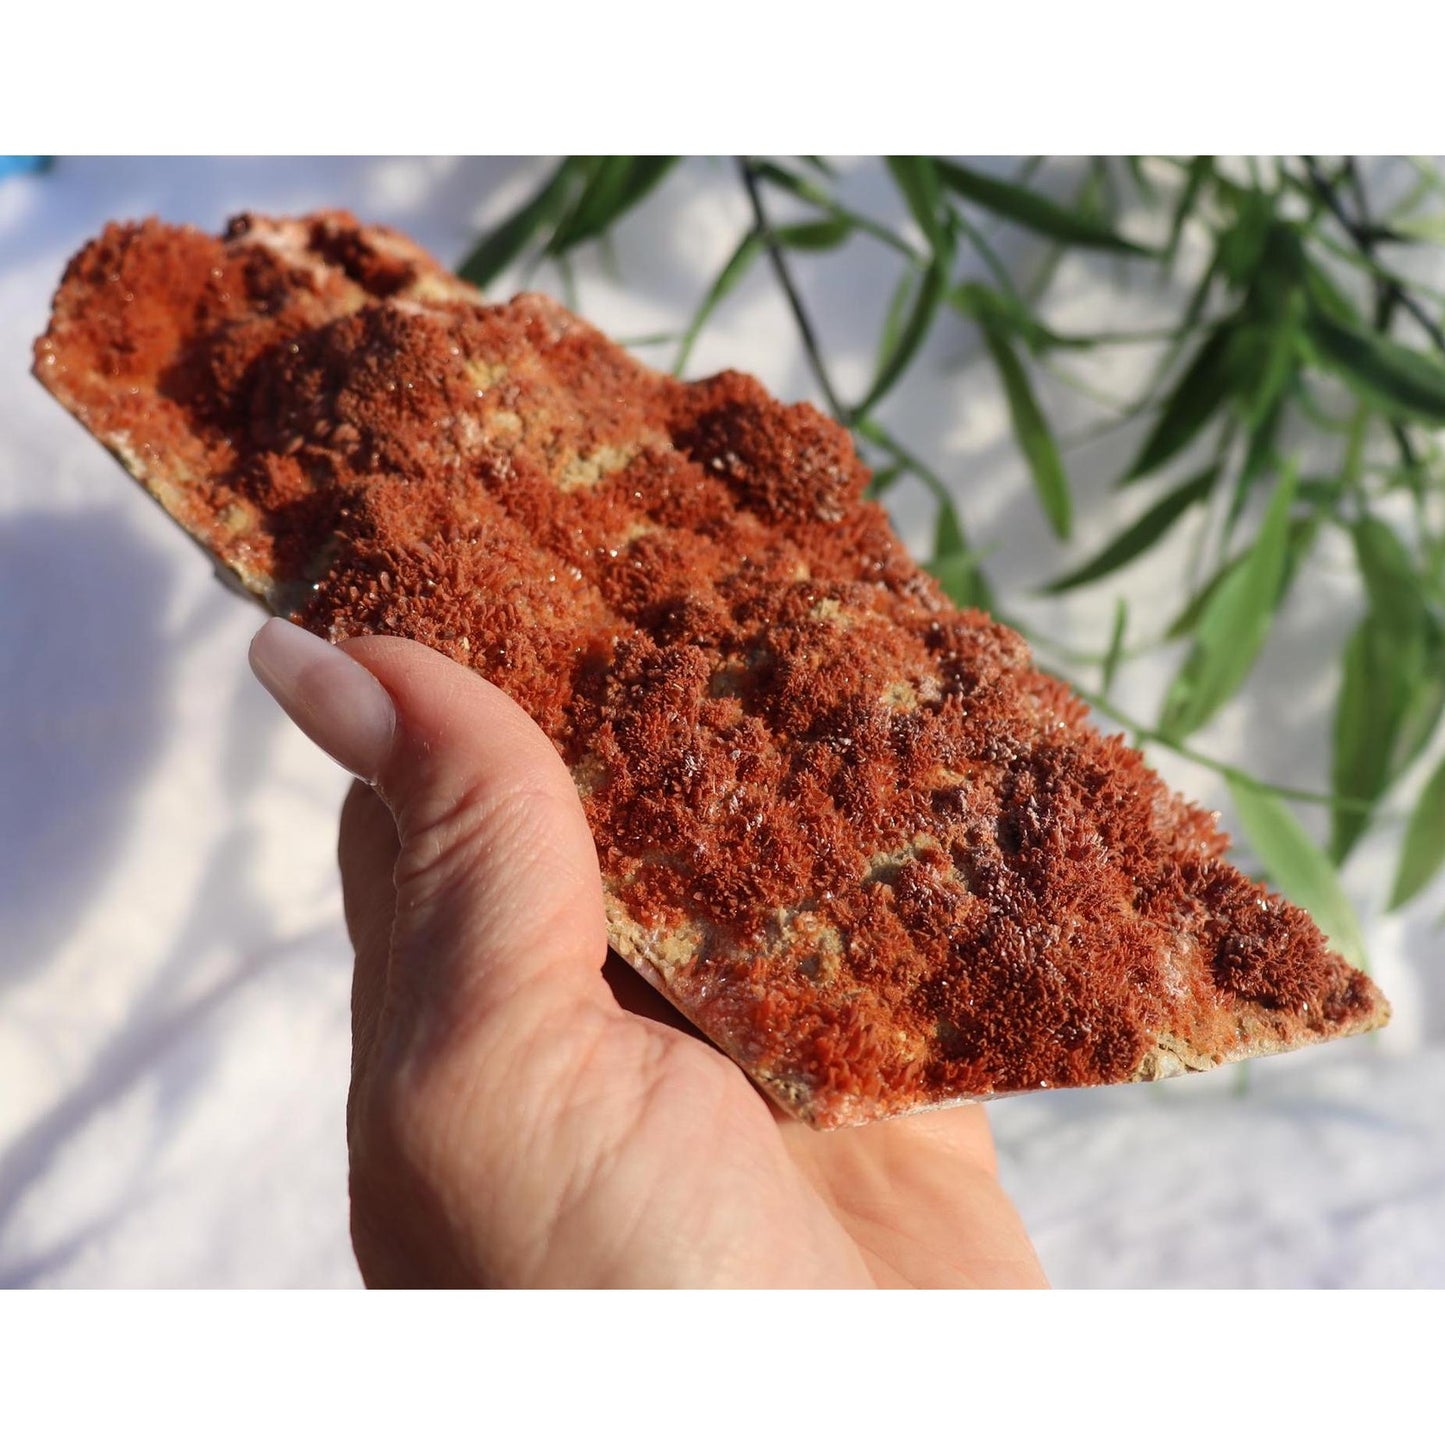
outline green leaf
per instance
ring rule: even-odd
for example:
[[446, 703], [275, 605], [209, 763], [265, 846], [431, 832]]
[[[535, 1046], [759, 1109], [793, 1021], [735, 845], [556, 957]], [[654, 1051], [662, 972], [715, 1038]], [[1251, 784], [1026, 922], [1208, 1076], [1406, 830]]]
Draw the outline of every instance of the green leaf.
[[1308, 322], [1308, 334], [1320, 364], [1335, 372], [1362, 400], [1397, 417], [1418, 420], [1436, 426], [1445, 425], [1445, 364], [1428, 354], [1411, 350], [1379, 335], [1341, 322], [1317, 308]]
[[1300, 306], [1297, 295], [1267, 320], [1248, 323], [1237, 334], [1228, 365], [1232, 375], [1230, 389], [1236, 398], [1249, 441], [1225, 519], [1223, 537], [1228, 543], [1256, 485], [1275, 461], [1275, 442], [1284, 418], [1288, 399], [1295, 390], [1305, 352], [1299, 316]]
[[835, 214], [827, 219], [773, 228], [773, 234], [778, 243], [788, 249], [814, 251], [823, 251], [836, 248], [850, 237], [855, 229], [853, 221], [847, 215]]
[[1188, 367], [1163, 405], [1159, 418], [1121, 484], [1133, 482], [1157, 470], [1188, 446], [1218, 411], [1229, 395], [1232, 381], [1231, 354], [1235, 330], [1233, 324], [1225, 323], [1214, 328], [1196, 352]]
[[1400, 235], [1409, 239], [1437, 244], [1445, 244], [1445, 213], [1434, 213], [1428, 215], [1399, 219], [1392, 223], [1394, 231]]
[[1390, 527], [1372, 515], [1357, 520], [1352, 529], [1357, 558], [1372, 610], [1392, 629], [1403, 633], [1424, 626], [1425, 608], [1421, 578], [1408, 552]]
[[1298, 318], [1292, 310], [1281, 316], [1251, 328], [1252, 353], [1246, 357], [1238, 353], [1231, 359], [1238, 368], [1235, 389], [1242, 402], [1242, 418], [1247, 431], [1256, 432], [1267, 427], [1278, 413], [1280, 403], [1290, 390], [1304, 358], [1303, 337]]
[[[1343, 654], [1342, 680], [1334, 717], [1331, 781], [1332, 792], [1339, 798], [1374, 804], [1391, 779], [1391, 761], [1407, 695], [1408, 681], [1401, 673], [1402, 653], [1397, 640], [1376, 614], [1369, 614], [1350, 637]], [[1332, 808], [1330, 855], [1337, 864], [1342, 863], [1370, 823], [1370, 809], [1337, 805]]]
[[898, 347], [917, 289], [919, 278], [915, 270], [907, 269], [901, 275], [890, 298], [879, 340], [874, 361], [874, 375], [881, 374], [889, 358]]
[[865, 490], [865, 496], [871, 500], [877, 500], [886, 494], [908, 470], [900, 462], [874, 471]]
[[993, 613], [995, 606], [991, 590], [974, 554], [954, 554], [936, 558], [928, 565], [928, 569], [955, 603], [962, 607]]
[[955, 194], [1031, 231], [1072, 245], [1136, 255], [1152, 255], [1148, 249], [1122, 238], [1106, 224], [1061, 206], [1036, 192], [978, 172], [952, 161], [940, 159], [936, 162], [938, 179]]
[[1224, 522], [1221, 546], [1228, 544], [1256, 486], [1268, 472], [1275, 460], [1275, 441], [1283, 421], [1285, 410], [1284, 402], [1280, 400], [1268, 416], [1263, 418], [1250, 437], [1243, 463], [1236, 478], [1233, 492]]
[[716, 308], [739, 283], [765, 248], [758, 231], [754, 230], [747, 233], [717, 275], [694, 315], [684, 335], [673, 369], [674, 375], [680, 375], [684, 370], [697, 339]]
[[920, 156], [896, 156], [887, 158], [886, 163], [914, 218], [927, 240], [937, 265], [945, 271], [952, 258], [953, 240], [943, 204], [938, 165], [932, 158]]
[[457, 274], [463, 279], [482, 289], [524, 251], [541, 228], [555, 221], [565, 208], [569, 198], [591, 163], [587, 158], [567, 157], [557, 168], [535, 196], [484, 237], [460, 265]]
[[878, 370], [866, 396], [854, 410], [855, 417], [864, 416], [887, 394], [903, 374], [924, 342], [946, 293], [948, 272], [936, 261], [924, 274], [905, 321], [899, 329], [895, 343], [880, 360]]
[[1148, 176], [1143, 164], [1143, 156], [1124, 156], [1125, 165], [1141, 198], [1147, 203], [1153, 205], [1157, 200], [1157, 190]]
[[1327, 857], [1315, 844], [1286, 805], [1275, 794], [1235, 773], [1227, 781], [1245, 838], [1269, 874], [1271, 886], [1309, 913], [1336, 950], [1357, 969], [1368, 967], [1364, 943], [1356, 916]]
[[1117, 570], [1136, 558], [1162, 537], [1190, 507], [1207, 498], [1221, 469], [1216, 464], [1191, 477], [1165, 496], [1089, 560], [1076, 569], [1046, 585], [1042, 590], [1051, 594], [1060, 593], [1097, 580]]
[[1242, 553], [1222, 565], [1209, 579], [1185, 604], [1166, 629], [1165, 641], [1177, 641], [1192, 634], [1198, 626], [1201, 618], [1228, 579], [1238, 571], [1248, 558], [1249, 553]]
[[1343, 491], [1341, 480], [1338, 476], [1315, 476], [1300, 479], [1297, 490], [1297, 500], [1316, 508], [1334, 509]]
[[978, 281], [968, 281], [955, 286], [949, 293], [948, 301], [959, 313], [980, 324], [990, 323], [1000, 326], [1020, 338], [1032, 353], [1038, 354], [1053, 349], [1088, 350], [1100, 343], [1098, 338], [1088, 336], [1072, 337], [1055, 332], [1043, 325], [1035, 318], [1021, 298], [990, 287]]
[[[1445, 708], [1445, 631], [1430, 611], [1423, 579], [1399, 537], [1382, 520], [1366, 515], [1351, 528], [1370, 606], [1368, 613], [1345, 651], [1344, 676], [1336, 718], [1335, 759], [1336, 791], [1373, 801], [1404, 772], [1428, 743]], [[1336, 811], [1333, 835], [1334, 856], [1342, 859], [1363, 828], [1365, 820]]]
[[1433, 617], [1427, 617], [1422, 633], [1417, 665], [1403, 710], [1391, 760], [1391, 777], [1397, 777], [1412, 764], [1428, 744], [1445, 710], [1445, 634]]
[[1098, 213], [1092, 218], [1101, 220], [1111, 225], [1116, 221], [1121, 207], [1121, 199], [1106, 157], [1100, 156], [1089, 157], [1089, 168], [1097, 181], [1097, 191], [1100, 201]]
[[1238, 286], [1247, 284], [1262, 260], [1275, 218], [1273, 205], [1268, 197], [1254, 190], [1232, 192], [1235, 214], [1234, 222], [1221, 234], [1218, 246], [1218, 260], [1221, 271], [1230, 282]]
[[1310, 298], [1313, 304], [1325, 315], [1347, 327], [1361, 327], [1363, 323], [1359, 312], [1351, 298], [1337, 284], [1327, 271], [1311, 262], [1307, 267], [1307, 275]]
[[1237, 690], [1248, 674], [1267, 635], [1282, 591], [1290, 533], [1289, 516], [1297, 476], [1291, 467], [1278, 482], [1255, 543], [1238, 567], [1228, 572], [1200, 616], [1193, 647], [1167, 693], [1159, 730], [1167, 741], [1178, 742], [1208, 721]]
[[827, 191], [810, 180], [771, 161], [749, 161], [749, 167], [757, 177], [809, 204], [827, 209], [832, 206], [832, 200]]
[[934, 554], [935, 559], [967, 553], [969, 549], [955, 508], [950, 500], [941, 498], [935, 524]]
[[1164, 252], [1164, 258], [1171, 264], [1177, 254], [1185, 223], [1193, 213], [1204, 186], [1212, 177], [1214, 165], [1214, 156], [1196, 156], [1191, 160], [1185, 183], [1171, 217], [1169, 239]]
[[983, 335], [1003, 383], [1015, 433], [1028, 463], [1043, 510], [1057, 536], [1066, 540], [1071, 532], [1072, 506], [1066, 474], [1052, 433], [1035, 397], [1026, 373], [1014, 352], [1002, 327], [993, 319], [982, 322]]
[[950, 597], [960, 606], [976, 608], [990, 612], [994, 610], [994, 600], [986, 579], [980, 567], [978, 554], [969, 549], [952, 502], [945, 497], [940, 498], [935, 530], [934, 558], [926, 566]]
[[547, 246], [547, 254], [558, 256], [601, 234], [627, 211], [639, 203], [664, 177], [680, 158], [669, 156], [611, 156], [600, 158], [575, 206], [558, 226]]
[[1280, 325], [1295, 331], [1303, 321], [1307, 310], [1306, 292], [1309, 264], [1299, 230], [1294, 224], [1276, 219], [1271, 214], [1259, 256], [1248, 277], [1247, 309], [1254, 321], [1269, 330]]
[[1416, 896], [1433, 878], [1445, 862], [1445, 759], [1441, 759], [1422, 791], [1408, 824], [1397, 873], [1388, 905], [1390, 911], [1399, 908]]
[[1102, 665], [1101, 682], [1101, 693], [1106, 699], [1111, 692], [1121, 658], [1128, 622], [1128, 603], [1121, 597], [1116, 599], [1114, 616], [1108, 648]]
[[[1186, 604], [1164, 632], [1166, 640], [1175, 641], [1193, 634], [1201, 618], [1225, 582], [1249, 560], [1250, 552], [1246, 551], [1227, 561]], [[1319, 529], [1319, 519], [1316, 515], [1294, 521], [1290, 525], [1285, 568], [1275, 605], [1280, 606], [1299, 566], [1308, 554]]]

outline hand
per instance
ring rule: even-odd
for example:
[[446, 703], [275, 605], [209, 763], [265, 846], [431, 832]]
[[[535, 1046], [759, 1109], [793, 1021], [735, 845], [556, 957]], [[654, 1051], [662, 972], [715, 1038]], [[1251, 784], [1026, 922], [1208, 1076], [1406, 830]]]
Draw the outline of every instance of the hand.
[[367, 1284], [401, 1286], [1033, 1286], [1045, 1282], [1019, 1218], [1000, 1187], [984, 1109], [969, 1106], [823, 1134], [778, 1114], [744, 1076], [607, 950], [596, 852], [572, 781], [552, 745], [515, 703], [477, 676], [414, 642], [370, 637], [335, 647], [275, 620], [260, 631], [251, 650], [256, 673], [306, 733], [359, 778], [343, 807], [340, 854], [348, 927], [356, 952], [349, 1132], [353, 1245]]

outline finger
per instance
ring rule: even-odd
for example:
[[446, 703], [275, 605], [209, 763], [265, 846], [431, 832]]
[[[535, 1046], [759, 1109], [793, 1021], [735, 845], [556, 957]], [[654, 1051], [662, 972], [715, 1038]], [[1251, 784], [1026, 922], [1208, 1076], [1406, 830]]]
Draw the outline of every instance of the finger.
[[393, 815], [398, 836], [395, 954], [405, 942], [408, 967], [393, 969], [386, 1004], [409, 1029], [450, 1035], [499, 1008], [524, 1009], [533, 1027], [556, 1010], [608, 998], [600, 974], [606, 951], [604, 912], [594, 844], [571, 778], [550, 742], [516, 704], [481, 678], [421, 645], [395, 638], [361, 638], [336, 648], [287, 623], [272, 620], [253, 641], [252, 660], [258, 676], [307, 735], [357, 775], [372, 780]]
[[394, 870], [400, 846], [390, 811], [371, 787], [357, 780], [348, 792], [341, 813], [338, 852], [346, 923], [355, 954], [352, 997], [353, 1073], [358, 1072], [370, 1052], [385, 992], [395, 906]]

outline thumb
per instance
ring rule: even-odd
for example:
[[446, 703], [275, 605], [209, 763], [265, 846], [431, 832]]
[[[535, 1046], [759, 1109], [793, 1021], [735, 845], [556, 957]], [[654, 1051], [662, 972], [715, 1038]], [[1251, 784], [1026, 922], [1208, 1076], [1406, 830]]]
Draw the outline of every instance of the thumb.
[[371, 636], [333, 646], [298, 627], [274, 618], [256, 635], [251, 650], [252, 669], [301, 730], [351, 772], [371, 783], [394, 815], [399, 847], [395, 871], [396, 905], [389, 975], [381, 991], [387, 1026], [429, 1051], [457, 1043], [505, 1010], [518, 1025], [520, 1009], [539, 1027], [558, 1010], [608, 998], [601, 971], [606, 954], [605, 920], [595, 847], [572, 780], [554, 747], [520, 707], [482, 678], [419, 643]]

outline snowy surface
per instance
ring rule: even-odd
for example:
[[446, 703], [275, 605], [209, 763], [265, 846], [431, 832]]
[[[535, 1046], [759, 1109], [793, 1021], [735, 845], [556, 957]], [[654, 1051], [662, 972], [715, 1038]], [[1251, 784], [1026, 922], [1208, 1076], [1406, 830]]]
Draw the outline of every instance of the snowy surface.
[[[405, 229], [448, 261], [460, 259], [478, 226], [515, 202], [541, 173], [535, 161], [66, 161], [49, 174], [0, 183], [0, 799], [0, 1285], [354, 1285], [359, 1282], [347, 1239], [343, 1129], [349, 966], [332, 851], [344, 777], [287, 725], [247, 671], [244, 648], [261, 614], [216, 585], [203, 558], [28, 376], [29, 351], [66, 258], [109, 219], [154, 213], [215, 229], [237, 209], [287, 213], [336, 204]], [[1003, 1171], [1058, 1285], [1445, 1285], [1445, 970], [1439, 885], [1400, 918], [1375, 914], [1390, 863], [1388, 834], [1360, 851], [1345, 880], [1363, 908], [1373, 968], [1397, 1009], [1386, 1033], [1166, 1085], [1020, 1098], [992, 1106]], [[1055, 634], [1097, 648], [1113, 604], [1108, 587], [1048, 605], [1027, 602], [1027, 589], [1061, 566], [1021, 478], [999, 403], [967, 330], [947, 324], [889, 422], [952, 479], [1005, 598]], [[600, 264], [580, 271], [582, 309], [619, 338], [674, 328], [746, 221], [734, 179], [722, 164], [698, 162], [622, 228], [619, 275]], [[1323, 583], [1284, 619], [1249, 690], [1199, 740], [1276, 780], [1319, 788], [1332, 680], [1318, 660], [1351, 627], [1358, 605], [1343, 570], [1337, 597]], [[887, 253], [860, 241], [837, 260], [800, 268], [844, 390], [862, 386], [893, 275]], [[693, 358], [694, 373], [739, 365], [787, 397], [810, 395], [809, 379], [786, 314], [761, 270], [730, 300]], [[1160, 324], [1154, 284], [1102, 263], [1062, 273], [1052, 319], [1071, 326]], [[1107, 495], [1129, 438], [1071, 452], [1081, 509], [1075, 560], [1120, 526], [1123, 509]], [[1180, 561], [1173, 555], [1128, 574], [1136, 618], [1171, 605]], [[1154, 760], [1175, 785], [1224, 808], [1216, 777], [1162, 753]], [[1145, 710], [1170, 657], [1125, 669], [1120, 696]], [[925, 537], [921, 499], [900, 488], [899, 524], [915, 546]], [[1127, 355], [1093, 381], [1121, 392], [1133, 382]], [[861, 176], [862, 200], [882, 214], [892, 200]], [[1045, 387], [1050, 406], [1078, 407], [1074, 394]]]

